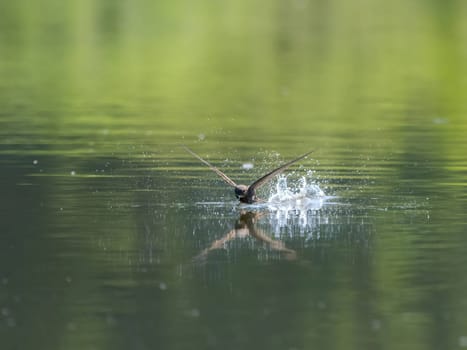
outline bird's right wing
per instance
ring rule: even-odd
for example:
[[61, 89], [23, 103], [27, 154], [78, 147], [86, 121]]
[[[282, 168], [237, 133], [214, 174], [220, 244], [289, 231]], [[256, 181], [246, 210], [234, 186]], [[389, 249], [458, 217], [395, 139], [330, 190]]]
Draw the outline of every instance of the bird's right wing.
[[304, 154], [303, 155], [292, 160], [273, 170], [254, 182], [249, 186], [249, 192], [254, 193], [255, 190], [273, 178], [274, 176], [279, 174], [296, 162], [304, 158], [313, 152], [314, 151], [311, 151]]
[[181, 146], [189, 153], [206, 165], [213, 171], [219, 175], [226, 183], [233, 187], [236, 187], [237, 185], [236, 183], [221, 171], [219, 169], [212, 165], [210, 163], [203, 159], [187, 147], [183, 145]]

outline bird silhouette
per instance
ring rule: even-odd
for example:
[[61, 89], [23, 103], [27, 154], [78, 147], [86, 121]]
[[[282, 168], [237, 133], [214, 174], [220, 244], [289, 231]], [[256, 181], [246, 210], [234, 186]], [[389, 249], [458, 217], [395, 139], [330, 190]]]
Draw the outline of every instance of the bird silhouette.
[[213, 171], [219, 175], [226, 183], [234, 188], [235, 195], [238, 200], [242, 203], [251, 204], [262, 201], [256, 196], [256, 190], [263, 185], [272, 179], [274, 176], [279, 174], [296, 162], [304, 158], [314, 151], [310, 151], [290, 161], [271, 171], [249, 185], [237, 184], [225, 174], [217, 168], [202, 158], [187, 147], [186, 146], [182, 146], [185, 150], [206, 165]]

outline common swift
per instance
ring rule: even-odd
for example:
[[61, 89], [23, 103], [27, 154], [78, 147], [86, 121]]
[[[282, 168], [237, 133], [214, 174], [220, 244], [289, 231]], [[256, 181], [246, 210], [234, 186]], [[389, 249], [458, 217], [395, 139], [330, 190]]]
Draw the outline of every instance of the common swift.
[[271, 171], [254, 182], [248, 186], [241, 184], [237, 184], [225, 174], [217, 168], [199, 156], [187, 147], [186, 146], [182, 146], [185, 150], [205, 164], [212, 170], [220, 176], [226, 183], [234, 188], [235, 195], [238, 200], [242, 203], [251, 204], [262, 201], [256, 196], [256, 190], [274, 177], [282, 172], [287, 168], [298, 161], [304, 158], [313, 152], [313, 151], [308, 152], [294, 159]]

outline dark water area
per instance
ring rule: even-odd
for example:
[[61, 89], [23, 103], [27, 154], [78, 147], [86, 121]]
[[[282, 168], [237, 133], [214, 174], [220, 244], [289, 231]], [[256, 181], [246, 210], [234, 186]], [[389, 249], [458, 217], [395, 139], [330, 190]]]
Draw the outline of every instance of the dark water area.
[[[460, 1], [371, 2], [261, 1], [218, 4], [212, 2], [156, 4], [149, 2], [60, 2], [45, 0], [41, 6], [19, 2], [0, 5], [0, 340], [2, 349], [454, 349], [467, 348], [467, 138], [467, 7]], [[265, 203], [253, 206], [238, 205], [231, 187], [180, 145], [186, 145], [240, 183], [250, 183], [277, 166], [312, 149], [312, 154], [258, 190]]]

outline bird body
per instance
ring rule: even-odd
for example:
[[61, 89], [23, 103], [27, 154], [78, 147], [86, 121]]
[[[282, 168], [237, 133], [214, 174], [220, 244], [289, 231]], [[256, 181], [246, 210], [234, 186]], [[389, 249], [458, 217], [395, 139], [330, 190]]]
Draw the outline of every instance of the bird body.
[[303, 155], [296, 158], [271, 171], [254, 182], [249, 186], [241, 184], [237, 184], [225, 174], [217, 168], [202, 158], [187, 147], [183, 146], [185, 150], [206, 165], [213, 171], [217, 173], [226, 183], [234, 188], [234, 192], [236, 197], [241, 203], [250, 204], [256, 203], [261, 201], [256, 195], [256, 189], [263, 185], [272, 179], [274, 176], [279, 174], [296, 162], [304, 158], [313, 152], [313, 151], [308, 152]]

